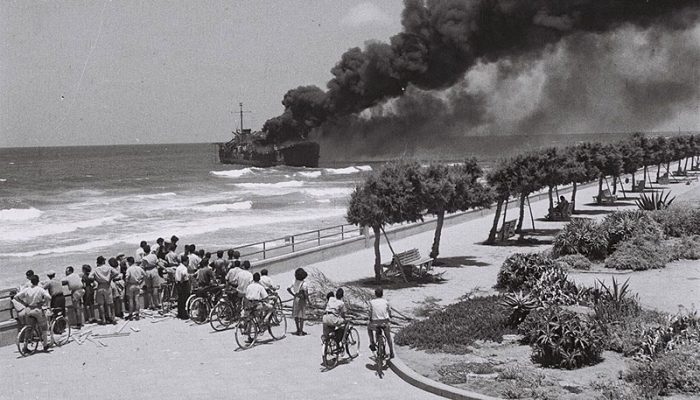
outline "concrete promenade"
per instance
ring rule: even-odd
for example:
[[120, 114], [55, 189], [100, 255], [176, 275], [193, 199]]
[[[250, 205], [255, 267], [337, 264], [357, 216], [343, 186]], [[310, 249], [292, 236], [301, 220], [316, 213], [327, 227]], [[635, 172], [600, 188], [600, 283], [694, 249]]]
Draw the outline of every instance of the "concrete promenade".
[[[411, 386], [389, 371], [380, 380], [372, 369], [365, 329], [359, 326], [362, 343], [360, 358], [343, 364], [325, 372], [321, 362], [320, 325], [306, 326], [308, 336], [300, 337], [289, 335], [282, 341], [258, 344], [250, 350], [238, 351], [233, 330], [214, 333], [209, 325], [198, 326], [174, 319], [153, 323], [148, 319], [129, 323], [125, 330], [131, 336], [100, 339], [107, 347], [89, 342], [83, 344], [71, 343], [50, 353], [20, 358], [15, 346], [0, 348], [1, 399], [34, 398], [106, 399], [143, 398], [187, 398], [200, 396], [210, 398], [299, 399], [429, 399], [438, 397]], [[508, 256], [516, 252], [537, 251], [546, 246], [484, 246], [479, 243], [486, 238], [493, 214], [444, 228], [440, 257], [453, 259], [460, 268], [444, 268], [446, 283], [387, 291], [387, 297], [395, 308], [409, 313], [426, 296], [438, 297], [442, 304], [452, 303], [471, 290], [490, 291], [501, 263]], [[347, 282], [372, 276], [373, 249], [369, 248], [303, 267], [317, 268], [336, 281]], [[424, 254], [429, 253], [433, 232], [429, 231], [391, 242], [396, 252], [416, 247]], [[621, 208], [588, 205], [597, 188], [589, 188], [579, 191], [577, 208], [589, 217], [601, 218], [601, 211]], [[275, 282], [285, 288], [293, 282], [293, 270], [273, 275]], [[546, 214], [547, 200], [532, 202], [535, 219]], [[536, 228], [552, 232], [564, 222], [536, 222]], [[697, 189], [700, 184], [672, 186], [674, 195]], [[115, 330], [115, 326], [90, 326], [94, 333], [108, 333]], [[383, 259], [389, 259], [389, 250], [383, 240], [382, 249]], [[508, 209], [509, 219], [517, 216], [515, 209]], [[294, 329], [290, 318], [288, 332]], [[630, 207], [634, 202], [621, 200]], [[130, 331], [130, 327], [139, 328], [139, 332]], [[665, 290], [670, 297], [673, 290]], [[525, 228], [531, 223], [526, 219]]]

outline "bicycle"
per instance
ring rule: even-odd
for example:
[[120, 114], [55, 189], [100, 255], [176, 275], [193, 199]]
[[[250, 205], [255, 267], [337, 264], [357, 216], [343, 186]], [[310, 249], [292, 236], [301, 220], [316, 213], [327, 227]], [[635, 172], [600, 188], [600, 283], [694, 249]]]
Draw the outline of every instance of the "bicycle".
[[217, 303], [220, 295], [223, 291], [223, 287], [217, 286], [209, 290], [205, 297], [203, 297], [199, 294], [195, 294], [194, 297], [189, 304], [188, 313], [191, 320], [196, 324], [200, 325], [206, 323], [213, 305]]
[[384, 373], [384, 368], [388, 360], [386, 356], [385, 340], [382, 327], [375, 327], [376, 337], [376, 345], [375, 356], [376, 370], [379, 378], [382, 378]]
[[177, 307], [177, 295], [175, 286], [174, 282], [167, 281], [161, 285], [161, 294], [160, 292], [161, 300], [160, 298], [161, 309], [164, 314], [170, 312], [172, 309]]
[[261, 301], [255, 302], [251, 302], [253, 306], [248, 307], [236, 326], [235, 337], [237, 343], [241, 349], [247, 349], [253, 346], [258, 336], [268, 331], [274, 340], [280, 340], [286, 336], [287, 323], [278, 296], [274, 296], [272, 300], [271, 308], [264, 316], [260, 316], [254, 305]]
[[[44, 312], [47, 318], [48, 330], [48, 334], [50, 334], [52, 345], [59, 347], [65, 345], [70, 341], [71, 329], [68, 321], [63, 314], [63, 311], [59, 308], [52, 309], [42, 308], [42, 312]], [[24, 326], [18, 333], [16, 341], [18, 350], [22, 356], [27, 356], [36, 352], [39, 344], [42, 340], [39, 326], [35, 317], [29, 315], [28, 319], [29, 323]]]
[[219, 299], [217, 303], [211, 310], [209, 314], [209, 320], [210, 324], [215, 331], [221, 331], [227, 329], [240, 317], [241, 311], [241, 301], [238, 295], [232, 292], [224, 292], [222, 296]]
[[336, 366], [339, 358], [345, 352], [351, 360], [359, 356], [360, 342], [360, 337], [358, 332], [354, 327], [351, 321], [347, 319], [342, 327], [343, 331], [343, 335], [340, 341], [335, 340], [338, 328], [334, 329], [328, 336], [321, 339], [324, 347], [323, 354], [323, 362], [325, 367], [329, 369]]

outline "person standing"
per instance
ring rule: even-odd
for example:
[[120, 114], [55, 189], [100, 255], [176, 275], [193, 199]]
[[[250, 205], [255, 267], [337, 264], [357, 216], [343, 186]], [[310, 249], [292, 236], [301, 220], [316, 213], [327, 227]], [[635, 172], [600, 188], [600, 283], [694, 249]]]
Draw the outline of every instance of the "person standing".
[[140, 265], [136, 265], [134, 258], [128, 256], [127, 261], [128, 267], [125, 276], [127, 296], [129, 300], [129, 314], [126, 319], [133, 319], [140, 320], [140, 315], [141, 304], [140, 293], [141, 287], [143, 286], [146, 274], [142, 267]]
[[215, 276], [218, 282], [222, 283], [225, 282], [225, 278], [227, 270], [227, 261], [223, 257], [224, 253], [223, 250], [219, 250], [216, 254], [217, 258], [212, 261], [210, 265], [214, 271]]
[[90, 265], [84, 264], [82, 267], [82, 274], [81, 278], [83, 282], [85, 293], [83, 299], [83, 304], [85, 317], [86, 321], [89, 321], [93, 323], [98, 321], [95, 318], [94, 307], [95, 299], [94, 280], [91, 276], [91, 272], [92, 270]]
[[139, 248], [136, 250], [134, 260], [137, 265], [141, 265], [141, 263], [143, 259], [150, 251], [145, 251], [145, 247], [149, 244], [145, 241], [141, 241], [140, 244]]
[[303, 331], [303, 327], [308, 299], [308, 292], [305, 280], [308, 275], [303, 268], [297, 268], [295, 271], [295, 280], [291, 286], [286, 289], [293, 297], [293, 308], [292, 313], [297, 330], [292, 334], [299, 336], [307, 335], [307, 333]]
[[97, 303], [99, 314], [99, 319], [98, 324], [102, 325], [106, 322], [109, 323], [116, 324], [116, 320], [114, 318], [114, 300], [112, 296], [112, 290], [111, 285], [112, 281], [120, 279], [118, 272], [112, 267], [105, 264], [105, 259], [103, 256], [99, 256], [96, 261], [97, 265], [95, 269], [92, 271], [91, 276], [97, 283], [97, 289], [95, 298]]
[[177, 317], [185, 320], [189, 318], [186, 307], [187, 298], [190, 296], [190, 285], [188, 269], [189, 260], [187, 256], [183, 256], [182, 260], [175, 270], [175, 282], [177, 293], [178, 312]]
[[112, 294], [114, 307], [114, 313], [116, 317], [123, 318], [124, 303], [123, 301], [124, 293], [123, 276], [120, 271], [119, 263], [118, 258], [110, 258], [108, 261], [109, 266], [119, 275], [119, 280], [115, 279], [109, 284], [112, 290]]
[[160, 278], [158, 272], [158, 259], [148, 246], [145, 247], [148, 253], [142, 260], [142, 266], [145, 272], [145, 278], [144, 282], [145, 286], [144, 297], [144, 308], [148, 308], [152, 310], [159, 308], [159, 298], [158, 298], [160, 286]]
[[253, 281], [253, 274], [249, 270], [251, 266], [249, 261], [245, 260], [242, 265], [243, 267], [235, 276], [233, 280], [233, 284], [236, 288], [240, 298], [244, 298], [249, 284]]
[[84, 283], [80, 276], [74, 272], [74, 268], [72, 266], [68, 266], [65, 271], [66, 276], [63, 281], [67, 286], [71, 294], [71, 299], [76, 319], [76, 329], [81, 329], [85, 322], [85, 317], [83, 307], [83, 299], [85, 294]]
[[51, 297], [50, 306], [51, 309], [60, 309], [63, 315], [65, 315], [65, 297], [63, 293], [63, 285], [61, 280], [57, 278], [55, 271], [51, 270], [47, 272], [47, 276], [50, 280], [43, 284], [43, 288], [48, 291], [48, 292]]
[[196, 251], [196, 245], [191, 243], [190, 248], [190, 253], [188, 256], [188, 273], [191, 275], [196, 273], [199, 265], [201, 262], [201, 256], [200, 258]]
[[48, 335], [48, 322], [46, 316], [41, 308], [51, 301], [51, 297], [46, 290], [39, 286], [39, 276], [33, 275], [30, 279], [31, 287], [23, 289], [13, 298], [29, 310], [26, 313], [26, 319], [29, 324], [36, 322], [41, 333], [41, 337], [44, 351], [48, 351], [49, 346]]
[[172, 268], [176, 268], [180, 263], [179, 257], [176, 253], [176, 251], [177, 245], [173, 244], [171, 244], [168, 250], [168, 253], [165, 255], [165, 259], [167, 263], [167, 267]]

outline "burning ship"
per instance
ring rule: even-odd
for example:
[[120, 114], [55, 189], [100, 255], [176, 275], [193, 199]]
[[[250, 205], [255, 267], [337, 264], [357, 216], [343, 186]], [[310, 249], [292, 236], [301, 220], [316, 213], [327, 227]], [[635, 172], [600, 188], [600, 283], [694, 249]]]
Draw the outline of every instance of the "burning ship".
[[[234, 138], [228, 142], [218, 144], [220, 162], [226, 164], [236, 164], [260, 167], [270, 167], [280, 165], [299, 167], [318, 167], [320, 150], [319, 144], [304, 138], [299, 138], [276, 142], [270, 141], [267, 134], [259, 131], [253, 132], [249, 129], [244, 129], [241, 123], [241, 129], [233, 132]], [[241, 103], [241, 121], [243, 112]]]

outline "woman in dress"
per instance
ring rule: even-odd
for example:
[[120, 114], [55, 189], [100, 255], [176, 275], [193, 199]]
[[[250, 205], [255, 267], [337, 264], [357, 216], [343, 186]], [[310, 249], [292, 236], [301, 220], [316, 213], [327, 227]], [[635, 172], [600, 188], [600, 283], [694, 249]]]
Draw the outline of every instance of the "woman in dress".
[[307, 334], [303, 329], [306, 308], [308, 300], [308, 292], [305, 280], [308, 275], [302, 267], [295, 270], [295, 281], [287, 290], [293, 297], [293, 309], [292, 313], [297, 330], [292, 334], [302, 336]]

